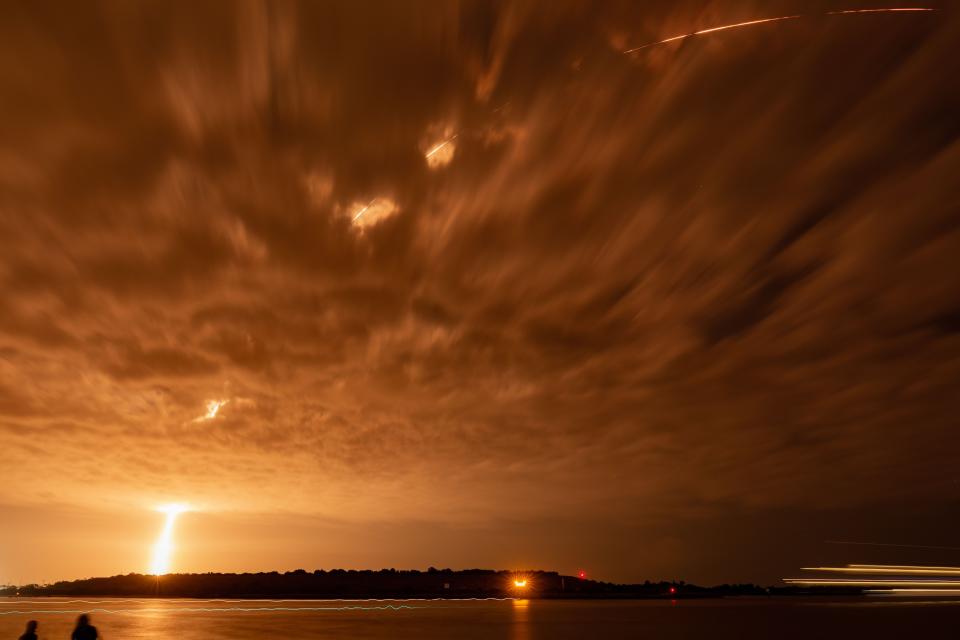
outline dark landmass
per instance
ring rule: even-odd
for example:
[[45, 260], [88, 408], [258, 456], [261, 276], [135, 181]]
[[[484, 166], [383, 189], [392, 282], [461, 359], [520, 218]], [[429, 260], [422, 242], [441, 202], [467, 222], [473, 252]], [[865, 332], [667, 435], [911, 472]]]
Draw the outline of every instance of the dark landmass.
[[[803, 589], [792, 587], [762, 587], [752, 584], [728, 584], [706, 587], [679, 582], [645, 582], [641, 584], [617, 584], [563, 575], [556, 572], [540, 571], [519, 572], [476, 569], [455, 571], [430, 568], [426, 571], [386, 569], [377, 571], [329, 570], [231, 574], [220, 573], [152, 575], [132, 574], [61, 582], [45, 585], [31, 584], [0, 589], [0, 596], [100, 596], [125, 597], [247, 598], [434, 598], [511, 597], [547, 598], [694, 598], [756, 595], [854, 595], [862, 593], [859, 589]], [[526, 580], [525, 586], [516, 586], [516, 580]]]

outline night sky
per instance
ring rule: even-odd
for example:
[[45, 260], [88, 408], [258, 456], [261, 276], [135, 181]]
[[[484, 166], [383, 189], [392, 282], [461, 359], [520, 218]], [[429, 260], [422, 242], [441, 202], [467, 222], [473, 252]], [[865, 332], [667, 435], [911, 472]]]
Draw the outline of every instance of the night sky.
[[[0, 29], [0, 584], [146, 571], [165, 502], [189, 503], [177, 526], [174, 571], [466, 567], [557, 569], [609, 580], [774, 581], [808, 564], [833, 561], [960, 563], [960, 551], [830, 545], [825, 540], [960, 546], [960, 410], [960, 18], [950, 5], [816, 2], [430, 2], [7, 3]], [[800, 18], [708, 33], [623, 54], [625, 50], [704, 28], [797, 13]], [[932, 6], [939, 11], [826, 15], [837, 8]]]

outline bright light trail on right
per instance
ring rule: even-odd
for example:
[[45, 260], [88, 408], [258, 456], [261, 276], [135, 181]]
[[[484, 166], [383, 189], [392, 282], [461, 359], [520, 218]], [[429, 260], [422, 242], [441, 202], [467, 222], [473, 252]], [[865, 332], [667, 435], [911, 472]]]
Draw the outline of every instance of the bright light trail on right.
[[801, 570], [822, 573], [834, 573], [853, 574], [853, 577], [838, 578], [817, 576], [806, 578], [784, 578], [784, 582], [790, 585], [808, 587], [833, 587], [863, 589], [865, 593], [872, 595], [886, 595], [909, 596], [931, 595], [960, 596], [960, 566], [897, 565], [849, 564], [845, 566], [834, 566], [806, 567]]

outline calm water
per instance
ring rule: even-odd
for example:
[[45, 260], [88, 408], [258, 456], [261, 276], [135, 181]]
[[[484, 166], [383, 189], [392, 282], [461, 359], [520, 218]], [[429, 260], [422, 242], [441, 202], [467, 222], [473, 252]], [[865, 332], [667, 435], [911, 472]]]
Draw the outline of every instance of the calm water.
[[581, 638], [710, 638], [714, 639], [823, 638], [902, 638], [923, 631], [925, 636], [941, 637], [934, 631], [954, 629], [960, 613], [960, 602], [871, 600], [813, 600], [762, 598], [686, 601], [529, 601], [515, 600], [451, 601], [306, 601], [134, 599], [0, 599], [0, 640], [18, 638], [27, 619], [39, 620], [41, 640], [67, 639], [77, 614], [88, 611], [106, 640], [165, 638], [188, 640], [223, 638], [242, 640], [268, 638], [437, 639], [504, 638], [519, 640]]

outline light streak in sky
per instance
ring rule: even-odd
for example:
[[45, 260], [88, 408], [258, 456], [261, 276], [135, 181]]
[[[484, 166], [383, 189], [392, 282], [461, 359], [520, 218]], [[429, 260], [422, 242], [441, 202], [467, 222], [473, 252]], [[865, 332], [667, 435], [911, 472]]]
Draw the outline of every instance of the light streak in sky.
[[761, 19], [710, 28], [676, 36], [623, 51], [623, 53], [628, 54], [650, 47], [684, 39], [713, 32], [759, 24], [773, 22], [796, 19], [803, 17], [800, 15], [794, 15], [780, 17]]
[[224, 406], [229, 403], [229, 399], [225, 399], [221, 400], [211, 400], [207, 402], [207, 413], [194, 419], [194, 422], [201, 422], [215, 419], [220, 409]]
[[[624, 54], [630, 54], [651, 47], [697, 36], [725, 30], [775, 22], [798, 19], [811, 16], [802, 14], [792, 15], [759, 19], [698, 30], [690, 33], [678, 35], [623, 51]], [[906, 7], [900, 8], [855, 9], [830, 11], [819, 15], [829, 16], [859, 14], [898, 12], [930, 12], [936, 10], [932, 8], [920, 7]]]
[[170, 504], [158, 508], [157, 510], [166, 514], [165, 524], [153, 548], [150, 573], [158, 576], [168, 573], [170, 568], [170, 562], [173, 549], [173, 535], [174, 527], [177, 517], [188, 510], [186, 506], [178, 504]]
[[426, 152], [425, 158], [429, 159], [446, 146], [456, 140], [458, 134], [454, 134], [453, 136], [446, 140], [436, 145]]
[[[450, 163], [456, 150], [456, 142], [461, 133], [469, 133], [470, 129], [462, 129], [453, 133], [446, 138], [442, 139], [429, 148], [423, 155], [429, 167], [433, 169]], [[499, 112], [509, 105], [508, 101], [491, 111], [495, 114]], [[447, 132], [451, 131], [448, 127]]]
[[369, 202], [366, 206], [362, 207], [357, 214], [352, 217], [352, 222], [357, 223], [358, 221], [363, 215], [371, 206], [375, 200], [375, 199]]
[[361, 228], [373, 225], [378, 222], [391, 216], [398, 210], [397, 204], [391, 199], [387, 197], [377, 197], [361, 208], [352, 217], [352, 223], [356, 226]]
[[429, 168], [435, 169], [448, 164], [452, 161], [456, 148], [455, 141], [459, 134], [454, 134], [453, 136], [435, 145], [426, 152], [424, 157]]

